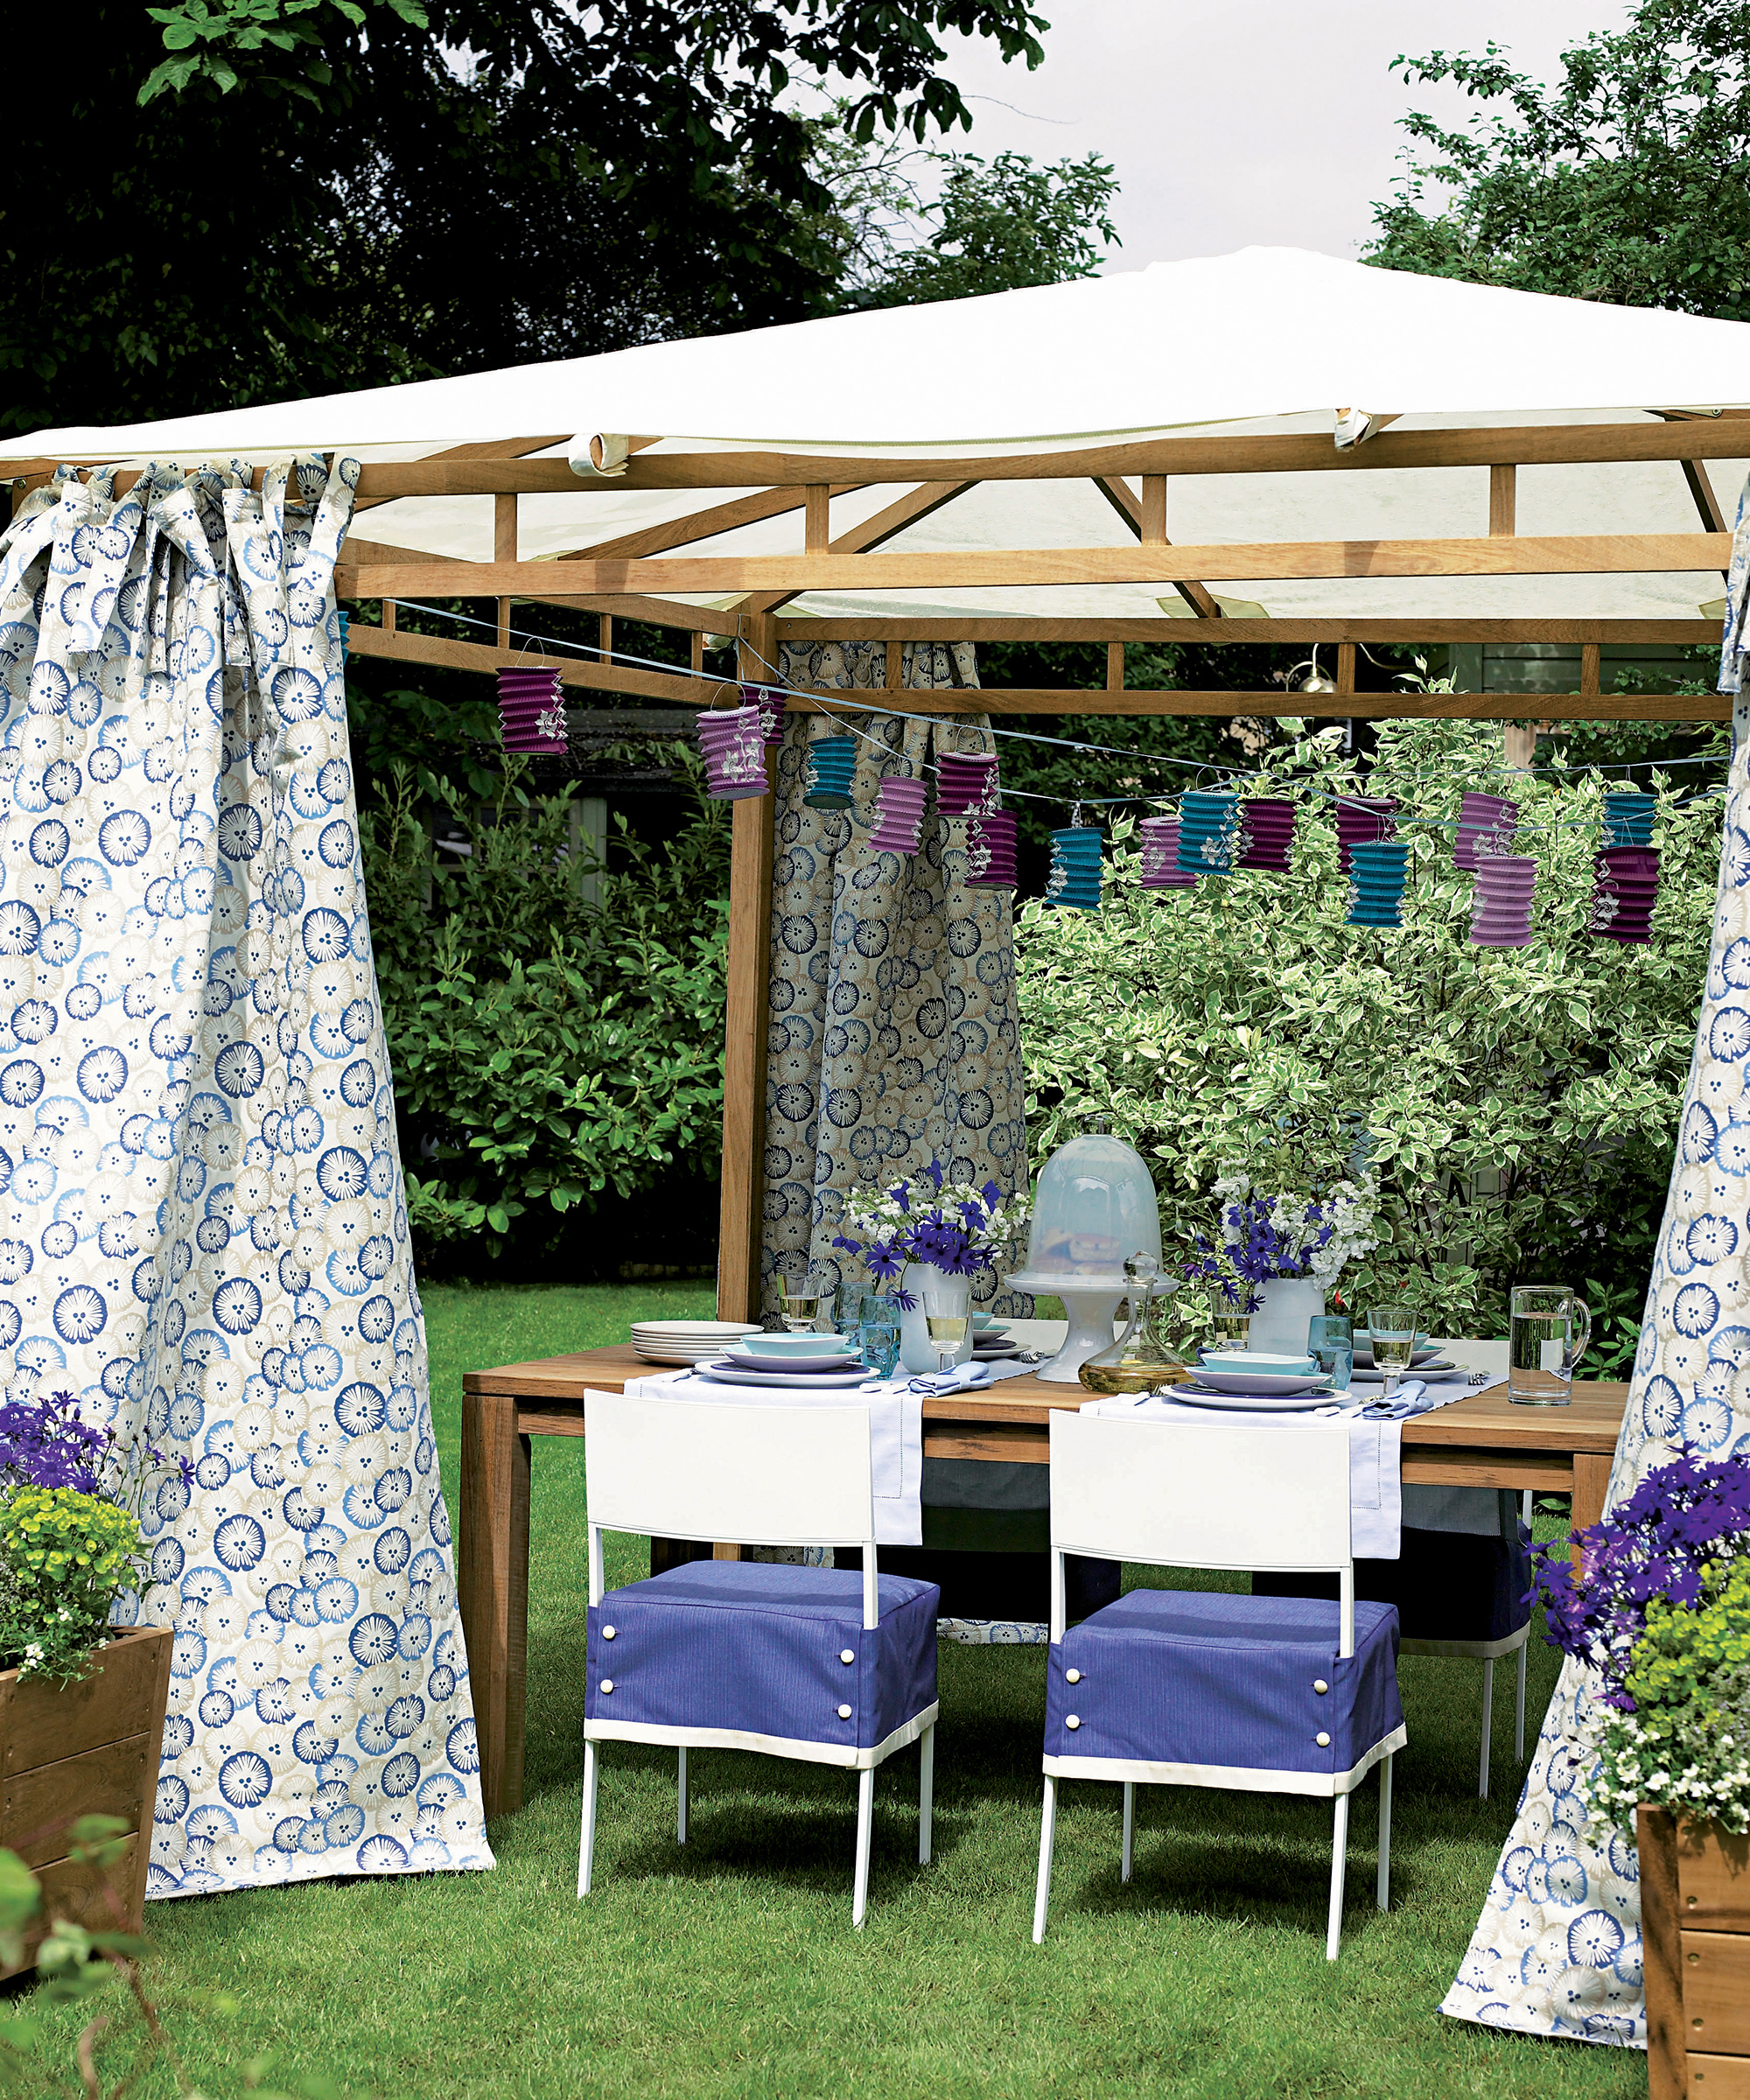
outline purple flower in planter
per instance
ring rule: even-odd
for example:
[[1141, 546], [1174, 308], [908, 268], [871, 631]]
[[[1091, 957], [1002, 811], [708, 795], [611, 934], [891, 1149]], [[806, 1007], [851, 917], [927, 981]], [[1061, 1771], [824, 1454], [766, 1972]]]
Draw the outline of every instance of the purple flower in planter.
[[0, 1487], [26, 1485], [50, 1489], [72, 1488], [136, 1509], [147, 1478], [174, 1466], [186, 1485], [192, 1478], [192, 1466], [184, 1456], [171, 1460], [152, 1445], [118, 1438], [114, 1430], [86, 1423], [74, 1394], [62, 1390], [40, 1401], [0, 1403]]

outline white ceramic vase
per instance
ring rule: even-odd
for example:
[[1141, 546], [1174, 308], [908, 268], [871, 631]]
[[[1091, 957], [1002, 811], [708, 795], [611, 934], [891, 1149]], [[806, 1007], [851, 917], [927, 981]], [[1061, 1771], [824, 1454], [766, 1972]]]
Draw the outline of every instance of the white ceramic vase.
[[1260, 1285], [1263, 1305], [1251, 1314], [1247, 1348], [1251, 1351], [1292, 1355], [1306, 1354], [1311, 1319], [1323, 1315], [1326, 1309], [1324, 1286], [1312, 1278], [1275, 1278]]
[[[905, 1370], [914, 1376], [937, 1372], [940, 1367], [940, 1352], [928, 1337], [923, 1292], [939, 1281], [971, 1279], [946, 1279], [932, 1265], [909, 1262], [903, 1270], [900, 1288], [915, 1302], [912, 1310], [900, 1312], [900, 1362]], [[969, 1361], [973, 1354], [973, 1334], [970, 1325], [967, 1334], [953, 1361], [956, 1365]]]

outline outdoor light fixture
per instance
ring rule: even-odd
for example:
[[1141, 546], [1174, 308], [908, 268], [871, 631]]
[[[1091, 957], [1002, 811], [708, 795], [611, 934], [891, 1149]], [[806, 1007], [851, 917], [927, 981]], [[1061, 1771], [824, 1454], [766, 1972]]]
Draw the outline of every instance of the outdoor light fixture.
[[[1304, 694], [1335, 694], [1339, 689], [1334, 680], [1319, 671], [1316, 645], [1309, 660], [1292, 668], [1287, 676], [1291, 690]], [[1296, 674], [1305, 669], [1308, 675], [1297, 682]]]

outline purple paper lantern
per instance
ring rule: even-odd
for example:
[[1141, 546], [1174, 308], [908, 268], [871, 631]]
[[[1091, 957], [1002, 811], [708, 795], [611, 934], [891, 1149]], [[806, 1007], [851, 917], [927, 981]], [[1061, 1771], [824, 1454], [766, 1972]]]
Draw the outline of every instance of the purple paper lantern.
[[1350, 873], [1352, 849], [1356, 844], [1390, 841], [1395, 835], [1394, 816], [1398, 805], [1395, 799], [1346, 795], [1338, 800], [1337, 827], [1340, 849], [1340, 870], [1345, 874]]
[[569, 748], [564, 712], [560, 690], [560, 673], [556, 668], [514, 667], [500, 668], [496, 673], [503, 749], [536, 755], [564, 755]]
[[878, 782], [875, 825], [868, 843], [873, 850], [913, 855], [919, 850], [928, 794], [924, 781], [892, 774]]
[[1235, 864], [1237, 867], [1287, 872], [1290, 866], [1294, 824], [1294, 809], [1291, 801], [1273, 798], [1251, 798], [1241, 802], [1241, 850]]
[[1650, 919], [1658, 890], [1660, 859], [1658, 852], [1650, 849], [1627, 846], [1604, 849], [1594, 858], [1594, 886], [1589, 929], [1600, 936], [1625, 944], [1647, 944], [1650, 940]]
[[996, 752], [964, 753], [944, 752], [938, 758], [937, 807], [943, 817], [959, 818], [995, 811], [998, 806], [998, 760]]
[[967, 886], [1014, 889], [1018, 885], [1017, 858], [1017, 819], [1012, 812], [998, 810], [967, 817]]
[[1470, 942], [1474, 945], [1494, 948], [1522, 947], [1530, 944], [1530, 917], [1537, 862], [1530, 857], [1497, 856], [1480, 859], [1476, 867]]
[[1141, 886], [1152, 889], [1194, 889], [1198, 877], [1179, 867], [1180, 826], [1179, 819], [1155, 816], [1142, 819], [1138, 827], [1142, 840]]
[[749, 799], [765, 794], [769, 790], [766, 764], [766, 743], [759, 708], [753, 704], [718, 710], [703, 710], [698, 718], [697, 731], [701, 752], [707, 769], [707, 792], [712, 799]]
[[1509, 853], [1519, 819], [1519, 804], [1508, 798], [1477, 792], [1466, 792], [1462, 796], [1453, 853], [1454, 865], [1460, 870], [1475, 871], [1480, 860]]
[[744, 706], [752, 706], [759, 710], [764, 743], [767, 748], [776, 747], [782, 742], [786, 703], [782, 691], [766, 687], [747, 685], [741, 688]]

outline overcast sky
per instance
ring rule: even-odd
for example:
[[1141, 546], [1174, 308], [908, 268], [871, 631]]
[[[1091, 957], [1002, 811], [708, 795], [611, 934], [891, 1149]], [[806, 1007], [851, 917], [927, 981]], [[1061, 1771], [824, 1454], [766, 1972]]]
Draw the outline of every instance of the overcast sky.
[[1297, 245], [1351, 260], [1371, 230], [1371, 200], [1389, 195], [1401, 137], [1395, 121], [1412, 105], [1456, 117], [1473, 106], [1452, 91], [1408, 87], [1387, 68], [1397, 53], [1482, 48], [1493, 35], [1522, 69], [1551, 79], [1560, 51], [1592, 30], [1620, 28], [1630, 10], [1615, 0], [1032, 0], [1051, 23], [1045, 66], [1031, 74], [977, 41], [956, 45], [950, 72], [972, 104], [975, 130], [954, 141], [986, 154], [1011, 147], [1046, 161], [1096, 150], [1115, 164], [1123, 189], [1116, 216], [1124, 243], [1113, 268], [1225, 252], [1250, 244]]

